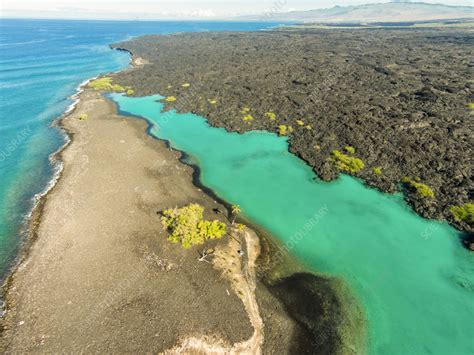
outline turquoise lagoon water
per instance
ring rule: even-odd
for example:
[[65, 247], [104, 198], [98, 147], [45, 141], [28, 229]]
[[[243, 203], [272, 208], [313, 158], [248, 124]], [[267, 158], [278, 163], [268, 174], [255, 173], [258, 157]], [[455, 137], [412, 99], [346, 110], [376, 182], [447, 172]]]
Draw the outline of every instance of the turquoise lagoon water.
[[160, 96], [132, 98], [114, 94], [112, 98], [118, 105], [121, 112], [143, 117], [152, 123], [151, 133], [159, 138], [169, 140], [172, 146], [189, 154], [201, 170], [201, 181], [228, 202], [239, 204], [249, 219], [264, 227], [281, 241], [286, 242], [303, 229], [304, 225], [323, 208], [328, 212], [320, 215], [319, 222], [291, 250], [311, 271], [340, 278], [345, 281], [363, 307], [368, 325], [368, 353], [376, 354], [474, 354], [474, 256], [460, 245], [458, 232], [446, 224], [426, 220], [414, 214], [399, 195], [387, 195], [366, 187], [358, 180], [345, 176], [332, 183], [314, 181], [314, 173], [304, 162], [288, 152], [286, 139], [267, 132], [251, 132], [241, 135], [210, 127], [204, 118], [192, 114], [162, 113], [162, 104], [156, 101]]
[[109, 49], [109, 44], [139, 35], [157, 33], [238, 30], [257, 30], [276, 25], [271, 23], [207, 22], [176, 22], [172, 21], [152, 22], [128, 21], [71, 21], [49, 20], [14, 20], [0, 19], [0, 278], [4, 275], [16, 253], [20, 240], [20, 229], [25, 216], [31, 208], [33, 203], [32, 197], [46, 188], [53, 174], [53, 168], [48, 159], [49, 155], [58, 149], [64, 143], [64, 139], [57, 130], [51, 129], [50, 125], [73, 101], [67, 97], [75, 93], [77, 86], [83, 81], [99, 74], [119, 70], [129, 65], [129, 54]]

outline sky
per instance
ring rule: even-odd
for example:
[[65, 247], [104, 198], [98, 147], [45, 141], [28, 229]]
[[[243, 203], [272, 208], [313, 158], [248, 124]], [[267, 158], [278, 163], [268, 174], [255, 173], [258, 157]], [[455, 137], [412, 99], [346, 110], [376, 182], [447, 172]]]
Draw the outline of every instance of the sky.
[[[336, 5], [340, 6], [372, 3], [389, 2], [385, 0], [278, 0], [172, 0], [66, 0], [0, 0], [0, 17], [30, 18], [93, 19], [140, 19], [144, 20], [151, 19], [204, 19], [223, 18], [236, 16], [274, 12], [285, 12], [295, 10], [307, 10], [332, 7]], [[425, 0], [425, 2], [452, 5], [473, 5], [474, 0], [440, 0], [436, 1]]]

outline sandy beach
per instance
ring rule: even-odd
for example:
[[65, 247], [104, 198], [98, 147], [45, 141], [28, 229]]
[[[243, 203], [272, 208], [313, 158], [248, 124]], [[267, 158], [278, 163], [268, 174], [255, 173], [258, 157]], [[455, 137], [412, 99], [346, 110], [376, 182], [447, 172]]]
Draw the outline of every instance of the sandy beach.
[[[11, 277], [6, 294], [8, 310], [4, 323], [3, 345], [5, 352], [95, 352], [118, 351], [125, 352], [166, 351], [189, 336], [217, 338], [227, 345], [248, 340], [254, 332], [244, 305], [234, 291], [235, 287], [211, 264], [197, 261], [199, 248], [185, 250], [167, 241], [157, 211], [194, 202], [205, 206], [206, 218], [226, 220], [225, 216], [212, 213], [213, 208], [226, 209], [192, 184], [193, 169], [179, 162], [180, 153], [169, 150], [164, 142], [154, 140], [146, 134], [146, 121], [116, 116], [114, 105], [96, 92], [84, 91], [77, 109], [60, 123], [74, 139], [59, 155], [65, 166], [59, 182], [45, 198], [32, 224], [36, 238], [27, 256]], [[217, 250], [229, 243], [229, 238], [223, 238], [216, 246]], [[83, 114], [89, 115], [85, 121], [78, 118]]]

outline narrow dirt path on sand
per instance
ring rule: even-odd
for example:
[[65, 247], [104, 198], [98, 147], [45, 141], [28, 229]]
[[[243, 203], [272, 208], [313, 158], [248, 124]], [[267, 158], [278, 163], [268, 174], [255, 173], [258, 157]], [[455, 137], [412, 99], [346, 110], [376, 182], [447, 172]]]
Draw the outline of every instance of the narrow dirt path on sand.
[[[261, 354], [261, 347], [263, 343], [264, 336], [263, 327], [263, 321], [260, 315], [255, 292], [256, 286], [256, 274], [255, 269], [256, 261], [260, 253], [260, 243], [257, 234], [248, 228], [239, 233], [236, 228], [232, 230], [232, 235], [238, 235], [242, 237], [242, 241], [235, 237], [231, 237], [228, 244], [223, 248], [216, 250], [212, 263], [214, 267], [222, 271], [224, 276], [230, 280], [233, 288], [243, 303], [251, 323], [254, 328], [254, 333], [248, 340], [231, 345], [226, 343], [219, 339], [205, 336], [187, 338], [174, 348], [164, 351], [165, 354], [189, 353], [200, 354], [221, 353], [232, 354]], [[244, 251], [241, 257], [239, 251]], [[230, 323], [234, 320], [229, 319]]]

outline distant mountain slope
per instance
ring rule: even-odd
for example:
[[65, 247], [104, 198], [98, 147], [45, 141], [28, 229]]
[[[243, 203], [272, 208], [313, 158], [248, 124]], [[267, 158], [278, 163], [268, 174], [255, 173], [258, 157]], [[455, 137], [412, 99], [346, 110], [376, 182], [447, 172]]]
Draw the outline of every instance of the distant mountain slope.
[[258, 16], [248, 16], [244, 19], [253, 20], [290, 21], [307, 22], [326, 23], [330, 22], [335, 23], [353, 23], [394, 22], [421, 21], [455, 19], [474, 19], [474, 7], [470, 6], [451, 6], [439, 4], [430, 4], [421, 2], [407, 3], [395, 3], [390, 3], [372, 4], [353, 6], [337, 6], [332, 8], [306, 11], [295, 11], [284, 13], [268, 13]]

